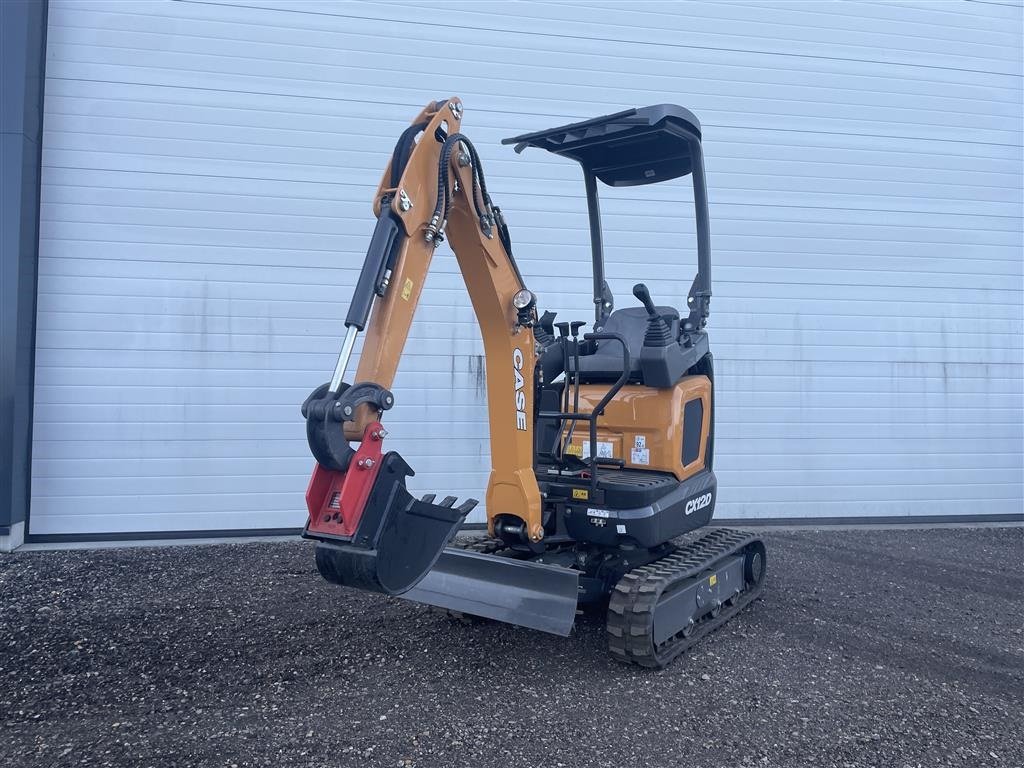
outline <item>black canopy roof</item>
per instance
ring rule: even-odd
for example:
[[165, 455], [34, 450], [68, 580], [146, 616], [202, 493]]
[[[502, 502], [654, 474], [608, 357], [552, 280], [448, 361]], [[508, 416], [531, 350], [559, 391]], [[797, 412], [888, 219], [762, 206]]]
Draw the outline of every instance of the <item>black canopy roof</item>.
[[609, 186], [629, 186], [655, 183], [687, 175], [691, 170], [691, 142], [700, 142], [701, 131], [698, 119], [687, 109], [673, 104], [661, 104], [632, 109], [572, 124], [504, 139], [502, 144], [514, 144], [517, 153], [532, 145], [575, 160]]

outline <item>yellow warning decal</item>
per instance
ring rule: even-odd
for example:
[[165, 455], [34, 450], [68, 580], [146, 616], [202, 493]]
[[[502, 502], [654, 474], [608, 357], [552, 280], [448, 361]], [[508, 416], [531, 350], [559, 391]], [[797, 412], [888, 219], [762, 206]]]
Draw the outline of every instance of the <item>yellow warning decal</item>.
[[411, 279], [407, 278], [404, 283], [401, 293], [401, 298], [406, 301], [409, 300], [414, 286], [414, 282]]
[[716, 585], [718, 580], [716, 575], [711, 575], [709, 578], [709, 586], [713, 586], [712, 587]]
[[585, 489], [574, 488], [572, 491], [572, 497], [576, 499], [581, 499], [585, 500], [589, 498], [589, 490]]
[[582, 458], [583, 454], [583, 449], [581, 445], [571, 444], [565, 448], [565, 453]]

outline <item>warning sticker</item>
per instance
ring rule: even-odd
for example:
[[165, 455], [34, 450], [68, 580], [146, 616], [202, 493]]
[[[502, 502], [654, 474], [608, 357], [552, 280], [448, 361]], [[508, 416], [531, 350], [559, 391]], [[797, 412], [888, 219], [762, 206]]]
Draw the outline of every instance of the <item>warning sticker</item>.
[[634, 448], [637, 450], [641, 450], [646, 448], [646, 437], [643, 435], [636, 435], [634, 441]]
[[[597, 446], [597, 458], [613, 458], [613, 446], [611, 442], [598, 441]], [[591, 457], [591, 447], [589, 441], [583, 441], [582, 446], [582, 458], [586, 459]]]
[[635, 448], [631, 452], [631, 463], [635, 465], [650, 465], [650, 450], [645, 448], [641, 449]]
[[406, 301], [409, 301], [414, 285], [413, 281], [407, 278], [404, 283], [402, 289], [401, 294], [401, 298]]
[[588, 508], [587, 511], [588, 515], [596, 517], [609, 518], [610, 516], [610, 511], [596, 508]]

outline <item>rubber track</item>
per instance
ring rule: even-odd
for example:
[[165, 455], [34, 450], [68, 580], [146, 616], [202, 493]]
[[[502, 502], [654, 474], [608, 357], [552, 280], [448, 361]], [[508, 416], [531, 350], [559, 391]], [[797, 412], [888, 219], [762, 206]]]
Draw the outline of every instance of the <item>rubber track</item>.
[[495, 554], [507, 548], [506, 544], [500, 539], [484, 536], [468, 540], [464, 539], [460, 541], [456, 540], [450, 546], [459, 549], [471, 551], [483, 554]]
[[628, 572], [617, 583], [610, 596], [606, 627], [611, 655], [617, 660], [649, 668], [661, 668], [722, 625], [762, 593], [764, 582], [764, 568], [759, 582], [752, 588], [740, 594], [732, 606], [723, 607], [718, 616], [713, 618], [708, 615], [696, 624], [692, 633], [685, 638], [679, 633], [656, 648], [653, 639], [654, 614], [661, 595], [681, 582], [701, 574], [723, 558], [739, 553], [750, 545], [760, 543], [760, 539], [752, 533], [730, 529], [712, 529], [696, 540], [654, 562]]

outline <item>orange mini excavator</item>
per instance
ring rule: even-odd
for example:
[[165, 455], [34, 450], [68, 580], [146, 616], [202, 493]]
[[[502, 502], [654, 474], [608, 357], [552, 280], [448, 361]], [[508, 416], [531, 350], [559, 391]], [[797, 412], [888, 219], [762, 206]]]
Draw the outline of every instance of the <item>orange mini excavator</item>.
[[[715, 528], [678, 539], [710, 523], [715, 505], [713, 362], [706, 328], [710, 302], [710, 241], [700, 124], [688, 109], [662, 103], [507, 139], [518, 152], [535, 146], [581, 164], [591, 225], [595, 314], [592, 332], [581, 333], [584, 321], [555, 322], [554, 313], [538, 311], [537, 298], [518, 271], [503, 215], [488, 194], [480, 159], [471, 141], [460, 132], [463, 104], [453, 98], [430, 103], [400, 136], [373, 202], [377, 222], [345, 322], [347, 330], [332, 380], [313, 391], [302, 406], [309, 445], [317, 462], [306, 495], [310, 518], [304, 536], [316, 540], [316, 566], [327, 581], [563, 635], [570, 632], [578, 608], [590, 605], [606, 608], [608, 645], [615, 659], [659, 668], [756, 599], [763, 589], [766, 547], [754, 534]], [[453, 537], [477, 501], [412, 497], [405, 484], [414, 472], [398, 452], [384, 452], [383, 414], [393, 406], [392, 384], [434, 250], [448, 238], [466, 283], [485, 347], [492, 471], [486, 493], [488, 537], [459, 545]], [[632, 290], [640, 306], [616, 309], [605, 277], [597, 182], [616, 187], [659, 183], [687, 176], [693, 181], [697, 239], [697, 272], [683, 310], [657, 304], [643, 283]], [[366, 331], [353, 384], [343, 382], [358, 333]]]

